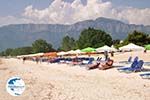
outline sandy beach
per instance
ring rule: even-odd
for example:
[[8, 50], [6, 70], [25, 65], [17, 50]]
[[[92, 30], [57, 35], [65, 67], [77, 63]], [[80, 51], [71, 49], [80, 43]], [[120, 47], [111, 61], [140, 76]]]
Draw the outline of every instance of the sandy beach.
[[[145, 61], [150, 61], [150, 52], [149, 52], [145, 54], [142, 52], [137, 52], [133, 53], [130, 53], [116, 54], [114, 58], [113, 58], [115, 62], [114, 64], [114, 68], [103, 71], [97, 69], [88, 71], [84, 67], [76, 66], [69, 66], [65, 64], [46, 64], [48, 63], [36, 64], [37, 63], [30, 61], [26, 61], [24, 65], [21, 60], [11, 58], [9, 59], [1, 59], [2, 63], [1, 65], [0, 63], [0, 100], [150, 100], [150, 80], [142, 79], [139, 75], [140, 73], [144, 73], [145, 72], [140, 72], [127, 74], [125, 73], [121, 73], [117, 71], [117, 66], [123, 66], [123, 64], [118, 64], [117, 62], [125, 60], [127, 60], [130, 55], [134, 56], [133, 57], [137, 56], [141, 59]], [[26, 85], [26, 88], [23, 94], [17, 97], [14, 97], [7, 93], [6, 88], [6, 81], [13, 76], [17, 76], [21, 77], [24, 81]], [[144, 66], [144, 68], [150, 69], [150, 66]], [[129, 63], [128, 65], [125, 66], [129, 66]]]

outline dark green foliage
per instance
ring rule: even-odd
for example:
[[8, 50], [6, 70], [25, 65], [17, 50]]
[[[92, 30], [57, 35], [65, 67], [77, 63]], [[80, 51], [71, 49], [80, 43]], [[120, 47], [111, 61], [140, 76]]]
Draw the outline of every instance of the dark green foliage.
[[9, 48], [4, 51], [0, 53], [0, 56], [12, 56], [23, 55], [32, 53], [32, 47], [22, 47], [18, 48], [12, 49]]
[[23, 47], [19, 48], [12, 49], [14, 50], [11, 52], [11, 56], [24, 55], [33, 53], [32, 52], [32, 47]]
[[120, 44], [120, 40], [118, 39], [114, 40], [113, 39], [112, 44], [115, 45]]
[[14, 49], [9, 48], [7, 50], [6, 48], [5, 55], [6, 55], [10, 56], [13, 50]]
[[98, 30], [93, 28], [89, 28], [84, 30], [83, 30], [80, 35], [79, 40], [78, 39], [77, 44], [78, 48], [82, 49], [87, 47], [91, 47], [95, 48], [100, 47], [106, 45], [111, 46], [112, 42], [112, 39], [110, 35], [105, 32], [101, 30]]
[[116, 44], [115, 47], [118, 48], [122, 46], [126, 45], [130, 43], [133, 43], [137, 45], [143, 46], [147, 44], [150, 44], [150, 36], [149, 35], [142, 32], [139, 32], [135, 30], [136, 31], [131, 32], [133, 33], [128, 34], [127, 38], [121, 43], [120, 44]]
[[12, 49], [11, 48], [7, 49], [4, 51], [0, 53], [0, 56], [10, 56], [25, 55], [35, 53], [44, 52], [55, 51], [52, 47], [52, 45], [47, 43], [45, 40], [39, 39], [35, 41], [32, 45], [32, 47], [23, 47]]
[[110, 35], [101, 30], [97, 30], [93, 28], [90, 28], [83, 30], [80, 35], [79, 39], [76, 41], [71, 37], [71, 38], [68, 36], [64, 37], [63, 39], [61, 48], [59, 48], [59, 50], [70, 51], [68, 50], [78, 49], [82, 49], [87, 47], [91, 47], [95, 48], [100, 47], [106, 45], [107, 45], [111, 46], [112, 44], [112, 39]]
[[64, 37], [62, 41], [62, 45], [61, 50], [67, 51], [71, 50], [76, 49], [76, 40], [75, 42], [74, 38], [71, 37], [71, 39], [69, 36], [65, 36], [67, 37]]
[[[142, 32], [134, 31], [128, 35], [126, 39], [121, 43], [120, 44], [120, 40], [112, 40], [111, 36], [104, 31], [92, 28], [88, 28], [88, 29], [83, 30], [80, 35], [79, 39], [76, 42], [74, 38], [67, 36], [63, 38], [62, 44], [61, 48], [58, 49], [58, 51], [63, 51], [61, 50], [67, 51], [75, 49], [82, 49], [87, 47], [91, 47], [95, 48], [100, 47], [106, 45], [111, 46], [112, 44], [117, 48], [122, 47], [120, 46], [127, 45], [129, 43], [133, 43], [138, 45], [143, 46], [147, 44], [150, 44], [150, 37], [149, 35]], [[44, 52], [48, 52], [55, 51], [52, 47], [53, 46], [45, 41], [46, 40], [39, 39], [32, 44], [32, 47], [25, 47], [17, 48], [13, 49], [9, 48], [4, 51], [0, 53], [0, 56], [11, 56], [22, 55], [34, 53]]]
[[61, 47], [60, 46], [57, 50], [57, 52], [63, 51]]
[[32, 44], [33, 52], [34, 53], [45, 52], [43, 53], [53, 51], [55, 50], [53, 49], [51, 44], [47, 43], [46, 40], [39, 39], [37, 40]]
[[11, 54], [13, 50], [14, 49], [9, 48], [7, 49], [6, 50], [1, 52], [0, 55], [1, 56], [11, 56]]
[[5, 52], [3, 50], [1, 53], [0, 51], [0, 56], [6, 56]]
[[124, 41], [124, 43], [133, 43], [138, 45], [143, 46], [150, 43], [149, 35], [142, 32], [134, 31], [133, 32], [128, 35], [128, 36]]

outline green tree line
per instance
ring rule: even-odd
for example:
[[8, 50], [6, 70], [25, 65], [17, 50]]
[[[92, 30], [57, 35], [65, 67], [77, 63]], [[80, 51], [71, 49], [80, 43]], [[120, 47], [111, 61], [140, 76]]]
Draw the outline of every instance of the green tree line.
[[[128, 35], [122, 42], [118, 39], [116, 40], [112, 40], [112, 38], [109, 34], [102, 30], [91, 28], [87, 28], [89, 29], [84, 29], [81, 33], [78, 39], [76, 40], [72, 37], [66, 36], [62, 39], [61, 46], [62, 47], [59, 47], [57, 51], [66, 51], [78, 49], [82, 49], [87, 47], [91, 47], [96, 48], [106, 45], [110, 46], [113, 45], [117, 48], [121, 47], [122, 46], [127, 45], [129, 43], [133, 43], [138, 45], [143, 46], [147, 44], [150, 44], [150, 35], [147, 34], [143, 32], [136, 31], [136, 30], [128, 34]], [[17, 48], [13, 49], [9, 48], [4, 51], [0, 53], [0, 56], [11, 56], [22, 55], [34, 53], [45, 52], [43, 53], [47, 52], [56, 51], [52, 46], [53, 45], [47, 42], [48, 41], [41, 39], [37, 39], [39, 40], [34, 41], [30, 47], [25, 47]]]
[[76, 40], [71, 37], [67, 36], [63, 38], [62, 44], [60, 49], [66, 51], [74, 49], [82, 49], [87, 47], [91, 47], [95, 48], [100, 47], [106, 45], [107, 45], [111, 46], [112, 44], [112, 37], [104, 31], [92, 28], [88, 28], [88, 29], [83, 30], [80, 35], [78, 40]]
[[[90, 28], [83, 30], [80, 35], [78, 40], [75, 41], [72, 37], [67, 36], [63, 38], [62, 45], [61, 49], [59, 50], [69, 51], [67, 50], [78, 49], [82, 49], [87, 47], [91, 47], [96, 48], [106, 45], [110, 46], [113, 45], [117, 48], [121, 47], [122, 46], [127, 45], [129, 43], [133, 43], [137, 45], [143, 46], [144, 48], [144, 45], [150, 44], [150, 35], [147, 34], [143, 32], [137, 31], [136, 30], [128, 34], [128, 35], [123, 41], [122, 39], [122, 43], [120, 39], [112, 40], [112, 37], [104, 31], [95, 29], [93, 28]], [[68, 41], [73, 41], [71, 42], [66, 42]]]
[[143, 32], [138, 31], [134, 30], [133, 32], [129, 33], [127, 37], [120, 43], [120, 40], [118, 40], [114, 41], [114, 45], [117, 49], [118, 48], [122, 46], [126, 45], [130, 43], [133, 43], [137, 45], [142, 46], [144, 47], [145, 45], [150, 44], [150, 35]]
[[37, 40], [33, 42], [31, 47], [26, 47], [14, 48], [16, 49], [9, 48], [4, 51], [0, 53], [0, 56], [11, 56], [24, 55], [34, 53], [45, 52], [43, 53], [48, 52], [55, 51], [55, 49], [53, 49], [51, 44], [47, 43], [46, 40], [40, 39]]

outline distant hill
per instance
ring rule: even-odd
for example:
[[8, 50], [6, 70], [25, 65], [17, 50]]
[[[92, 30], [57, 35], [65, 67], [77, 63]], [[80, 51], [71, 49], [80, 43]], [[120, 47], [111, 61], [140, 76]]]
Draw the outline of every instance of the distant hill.
[[37, 39], [41, 38], [44, 39], [53, 44], [54, 48], [58, 48], [60, 46], [62, 38], [67, 35], [74, 37], [76, 40], [79, 36], [81, 31], [86, 28], [91, 27], [98, 29], [101, 29], [109, 33], [113, 38], [114, 39], [124, 39], [127, 35], [128, 33], [134, 31], [132, 30], [137, 30], [148, 33], [150, 34], [150, 26], [138, 25], [130, 24], [126, 24], [120, 21], [111, 19], [105, 18], [100, 17], [95, 20], [89, 20], [78, 22], [74, 24], [70, 25], [51, 24], [21, 24], [11, 25], [0, 27], [0, 51], [4, 50], [7, 48], [14, 48], [19, 47], [32, 45], [30, 44]]

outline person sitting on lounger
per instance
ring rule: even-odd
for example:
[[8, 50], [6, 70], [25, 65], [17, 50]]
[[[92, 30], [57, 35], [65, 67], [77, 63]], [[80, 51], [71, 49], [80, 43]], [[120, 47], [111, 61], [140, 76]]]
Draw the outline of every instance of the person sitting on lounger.
[[107, 69], [112, 68], [113, 62], [113, 60], [109, 59], [108, 58], [107, 62], [104, 63], [100, 63], [98, 67], [100, 70], [104, 70]]
[[98, 67], [101, 62], [102, 56], [101, 58], [99, 57], [98, 56], [97, 60], [90, 64], [88, 64], [87, 68], [88, 70], [93, 69], [99, 68]]
[[98, 67], [100, 63], [98, 62], [93, 62], [93, 63], [88, 65], [87, 68], [88, 70], [93, 69], [99, 68]]

